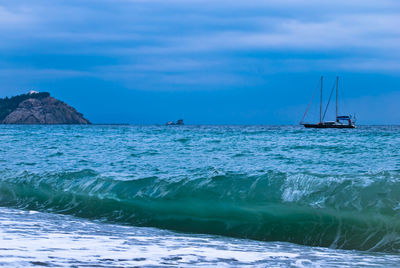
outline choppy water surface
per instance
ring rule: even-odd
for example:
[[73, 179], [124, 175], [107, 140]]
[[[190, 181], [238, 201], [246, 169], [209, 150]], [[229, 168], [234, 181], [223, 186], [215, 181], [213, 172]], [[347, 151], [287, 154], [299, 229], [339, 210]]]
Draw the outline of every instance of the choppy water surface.
[[189, 126], [181, 127], [145, 126], [0, 126], [0, 265], [64, 265], [143, 266], [166, 265], [191, 266], [196, 265], [325, 266], [395, 266], [400, 260], [400, 127], [361, 127], [355, 130], [314, 130], [297, 127], [229, 126]]

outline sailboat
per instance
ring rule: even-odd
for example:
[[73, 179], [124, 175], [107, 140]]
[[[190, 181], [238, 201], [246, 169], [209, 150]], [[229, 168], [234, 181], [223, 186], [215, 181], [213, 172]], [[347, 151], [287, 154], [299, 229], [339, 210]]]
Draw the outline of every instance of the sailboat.
[[[306, 128], [355, 128], [355, 117], [352, 122], [352, 115], [338, 115], [338, 104], [339, 92], [338, 94], [339, 77], [336, 78], [336, 82], [335, 86], [332, 90], [327, 105], [323, 114], [322, 115], [323, 89], [323, 78], [321, 75], [320, 96], [320, 121], [317, 123], [304, 123], [303, 121], [306, 115], [314, 97], [316, 92], [314, 94], [306, 110], [300, 123], [302, 125]], [[324, 121], [326, 113], [330, 103], [333, 91], [336, 87], [336, 121]]]

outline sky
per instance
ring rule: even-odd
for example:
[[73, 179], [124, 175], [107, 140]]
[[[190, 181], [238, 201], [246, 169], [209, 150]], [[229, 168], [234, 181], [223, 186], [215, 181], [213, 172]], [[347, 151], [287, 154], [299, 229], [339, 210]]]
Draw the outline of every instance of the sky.
[[[400, 124], [400, 0], [338, 0], [334, 1], [306, 0], [234, 0], [112, 0], [20, 0], [16, 1], [0, 0], [0, 97], [17, 95], [31, 90], [46, 91], [75, 107], [94, 123], [163, 124], [168, 121], [184, 118], [186, 124], [298, 124], [322, 76], [324, 76], [324, 105], [327, 101], [335, 79], [339, 76], [340, 113], [355, 113], [360, 124]], [[305, 121], [318, 120], [318, 99], [314, 99]], [[330, 108], [326, 119], [332, 119], [333, 112]]]

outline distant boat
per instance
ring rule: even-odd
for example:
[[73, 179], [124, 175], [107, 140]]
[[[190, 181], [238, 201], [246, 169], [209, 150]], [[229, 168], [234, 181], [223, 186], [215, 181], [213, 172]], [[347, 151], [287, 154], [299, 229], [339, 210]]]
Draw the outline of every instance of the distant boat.
[[[323, 104], [322, 106], [323, 96], [323, 77], [321, 77], [320, 94], [321, 94], [320, 99], [320, 121], [317, 123], [304, 123], [303, 121], [306, 115], [314, 97], [315, 93], [314, 94], [306, 110], [300, 123], [302, 125], [306, 128], [355, 128], [355, 117], [352, 122], [352, 115], [344, 115], [338, 116], [338, 100], [339, 96], [338, 93], [339, 77], [337, 77], [335, 86], [332, 90], [329, 99], [328, 103], [323, 114], [322, 115], [322, 110]], [[333, 92], [336, 87], [336, 121], [324, 121], [326, 113], [330, 103]]]

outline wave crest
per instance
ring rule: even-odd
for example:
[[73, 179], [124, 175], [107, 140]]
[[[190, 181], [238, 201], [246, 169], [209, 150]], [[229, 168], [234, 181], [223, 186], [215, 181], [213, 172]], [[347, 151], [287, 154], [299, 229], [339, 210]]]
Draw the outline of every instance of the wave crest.
[[92, 170], [87, 169], [73, 172], [36, 174], [27, 172], [16, 175], [3, 173], [0, 182], [0, 205], [26, 209], [68, 214], [93, 219], [102, 219], [113, 222], [170, 229], [181, 231], [215, 234], [269, 241], [286, 241], [307, 245], [349, 249], [400, 252], [400, 224], [398, 211], [400, 207], [400, 180], [399, 171], [385, 172], [370, 174], [333, 176], [309, 173], [293, 174], [270, 171], [260, 175], [228, 174], [194, 179], [186, 178], [171, 180], [150, 177], [132, 180], [118, 180], [113, 177], [104, 176]]

